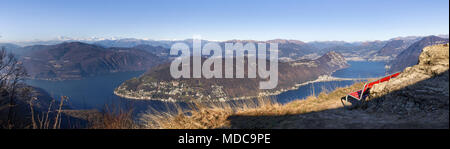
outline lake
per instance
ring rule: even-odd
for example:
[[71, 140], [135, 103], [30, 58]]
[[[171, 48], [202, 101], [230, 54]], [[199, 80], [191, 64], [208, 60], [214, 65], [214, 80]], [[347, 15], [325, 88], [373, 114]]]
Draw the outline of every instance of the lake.
[[343, 69], [337, 71], [332, 74], [332, 76], [342, 78], [366, 78], [381, 77], [387, 75], [386, 73], [385, 66], [385, 62], [375, 62], [355, 61], [348, 61], [348, 64], [350, 64], [350, 67]]
[[104, 104], [108, 103], [112, 103], [118, 101], [117, 96], [113, 94], [114, 89], [118, 86], [123, 82], [134, 77], [137, 77], [144, 73], [144, 71], [138, 71], [136, 72], [121, 72], [115, 73], [99, 76], [89, 77], [84, 79], [78, 80], [50, 81], [48, 80], [26, 80], [25, 83], [32, 86], [41, 88], [45, 90], [53, 97], [57, 99], [61, 96], [67, 96], [69, 99], [69, 106], [75, 109], [84, 109], [99, 108], [103, 108]]
[[[146, 109], [150, 106], [156, 110], [165, 111], [172, 104], [159, 101], [140, 101], [121, 98], [113, 94], [113, 90], [123, 82], [134, 77], [137, 77], [144, 73], [144, 71], [139, 71], [137, 72], [121, 72], [100, 76], [90, 77], [80, 80], [49, 81], [47, 80], [26, 80], [27, 84], [44, 89], [55, 98], [62, 96], [69, 96], [69, 101], [68, 105], [73, 109], [90, 109], [94, 108], [102, 110], [106, 104], [119, 104], [131, 107], [140, 111]], [[317, 82], [312, 84], [308, 84], [300, 87], [296, 90], [287, 91], [279, 95], [274, 96], [279, 102], [284, 103], [294, 100], [303, 99], [313, 93], [318, 94], [323, 91], [331, 91], [338, 87], [343, 87], [351, 85], [355, 82], [353, 81], [331, 81], [327, 82]], [[332, 76], [344, 78], [359, 78], [380, 77], [385, 75], [384, 62], [349, 61], [350, 67], [334, 72]]]

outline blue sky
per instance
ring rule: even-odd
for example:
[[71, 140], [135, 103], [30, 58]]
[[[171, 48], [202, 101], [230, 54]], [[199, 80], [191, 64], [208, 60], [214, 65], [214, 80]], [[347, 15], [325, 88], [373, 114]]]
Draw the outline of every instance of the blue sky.
[[156, 39], [182, 39], [191, 38], [195, 35], [200, 35], [203, 39], [216, 40], [241, 39], [267, 40], [278, 38], [303, 40], [301, 41], [330, 40], [357, 41], [376, 40], [383, 40], [399, 36], [449, 34], [449, 0], [277, 0], [183, 0], [161, 0], [157, 1], [145, 0], [42, 0], [0, 0], [0, 41], [48, 40], [61, 36], [76, 38], [101, 37], [141, 38]]

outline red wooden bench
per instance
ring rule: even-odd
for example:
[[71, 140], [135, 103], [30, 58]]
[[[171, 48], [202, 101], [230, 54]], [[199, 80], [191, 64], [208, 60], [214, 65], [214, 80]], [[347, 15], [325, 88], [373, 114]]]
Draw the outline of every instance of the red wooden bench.
[[355, 102], [359, 102], [364, 101], [367, 96], [369, 95], [369, 91], [373, 86], [374, 85], [383, 82], [388, 81], [392, 78], [398, 77], [397, 76], [401, 73], [399, 72], [392, 74], [384, 77], [375, 81], [370, 82], [366, 82], [363, 87], [363, 89], [347, 94], [346, 96], [341, 98], [341, 101], [344, 106], [346, 106], [344, 102], [344, 99], [347, 103], [348, 102], [350, 101], [351, 103]]

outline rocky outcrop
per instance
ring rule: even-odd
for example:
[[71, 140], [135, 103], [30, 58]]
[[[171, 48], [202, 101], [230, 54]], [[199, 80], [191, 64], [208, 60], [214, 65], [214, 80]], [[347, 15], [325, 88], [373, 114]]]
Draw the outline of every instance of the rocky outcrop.
[[443, 119], [448, 121], [449, 97], [449, 44], [444, 44], [425, 47], [419, 57], [419, 64], [404, 69], [398, 77], [390, 81], [374, 85], [370, 92], [370, 100], [374, 101], [369, 102], [368, 109], [374, 111], [388, 112], [405, 115], [411, 114], [422, 115], [426, 117], [437, 119]]
[[[376, 97], [377, 96], [381, 96], [393, 91], [401, 89], [415, 84], [422, 81], [426, 80], [444, 73], [449, 70], [449, 52], [448, 43], [443, 45], [430, 46], [423, 49], [423, 51], [419, 57], [419, 64], [411, 67], [407, 67], [398, 77], [388, 82], [381, 83], [374, 86], [371, 90], [371, 95]], [[439, 86], [440, 88], [431, 89], [431, 91], [438, 90], [447, 89], [447, 97], [448, 95], [448, 86]], [[448, 80], [442, 80], [442, 82], [448, 84]]]

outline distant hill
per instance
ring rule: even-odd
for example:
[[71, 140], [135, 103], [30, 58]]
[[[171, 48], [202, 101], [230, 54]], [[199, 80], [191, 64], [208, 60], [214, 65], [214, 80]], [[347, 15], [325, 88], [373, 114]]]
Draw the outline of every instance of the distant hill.
[[218, 43], [221, 44], [223, 48], [225, 43], [235, 43], [239, 42], [244, 44], [251, 43], [256, 43], [254, 44], [261, 43], [278, 43], [278, 48], [279, 52], [278, 55], [281, 60], [288, 59], [289, 61], [303, 59], [303, 57], [312, 54], [319, 54], [316, 58], [325, 53], [327, 52], [320, 52], [319, 49], [311, 45], [301, 41], [297, 40], [276, 39], [272, 39], [274, 40], [261, 41], [251, 40], [230, 40]]
[[142, 50], [143, 50], [147, 52], [151, 53], [158, 56], [159, 57], [164, 58], [168, 58], [169, 56], [170, 50], [169, 48], [161, 47], [163, 46], [158, 46], [154, 47], [156, 46], [147, 45], [143, 44], [145, 45], [139, 45], [132, 47], [133, 49]]
[[339, 46], [346, 47], [355, 46], [355, 44], [353, 43], [351, 43], [343, 41], [315, 41], [311, 42], [308, 42], [308, 44], [315, 47], [319, 49], [327, 49], [333, 47]]
[[325, 52], [330, 51], [336, 51], [342, 53], [344, 57], [348, 60], [360, 61], [364, 61], [370, 59], [373, 55], [375, 53], [381, 49], [388, 42], [386, 41], [370, 41], [368, 42], [356, 42], [349, 44], [341, 44], [334, 46], [330, 46], [321, 50]]
[[[320, 75], [329, 75], [336, 70], [349, 66], [341, 54], [334, 52], [330, 52], [315, 60], [301, 60], [289, 62], [280, 62], [278, 65], [278, 86], [272, 90], [259, 90], [259, 82], [263, 80], [259, 77], [255, 78], [228, 79], [217, 78], [207, 79], [203, 78], [195, 79], [175, 79], [170, 76], [170, 64], [164, 64], [149, 70], [142, 76], [138, 78], [134, 78], [126, 81], [115, 90], [115, 94], [127, 98], [136, 99], [175, 100], [179, 101], [200, 100], [206, 101], [211, 100], [227, 100], [239, 98], [245, 98], [261, 96], [265, 96], [278, 93], [292, 88], [297, 84], [317, 79]], [[244, 61], [246, 66], [248, 61]], [[223, 63], [222, 70], [225, 67]]]
[[[313, 46], [300, 41], [286, 40], [280, 40], [276, 41], [267, 41], [270, 42], [275, 42], [279, 43], [278, 48], [280, 50], [279, 57], [286, 57], [291, 58], [295, 60], [297, 59], [301, 59], [301, 57], [306, 55], [311, 54], [318, 52], [319, 52], [319, 49]], [[320, 53], [318, 54], [322, 54], [324, 53]]]
[[122, 47], [129, 48], [134, 47], [140, 45], [160, 46], [162, 47], [169, 48], [171, 48], [170, 47], [172, 43], [169, 41], [164, 41], [146, 40], [130, 38], [124, 38], [126, 39], [110, 40], [102, 40], [94, 42], [93, 43], [93, 44], [98, 45], [105, 47]]
[[399, 38], [388, 41], [381, 49], [372, 56], [369, 60], [374, 61], [389, 61], [395, 58], [398, 54], [402, 52], [415, 42], [421, 39], [422, 38], [418, 38], [410, 37], [408, 38], [404, 37], [406, 38]]
[[441, 38], [437, 36], [429, 36], [421, 39], [421, 40], [414, 43], [406, 49], [404, 50], [395, 57], [395, 59], [389, 62], [389, 67], [388, 72], [391, 73], [400, 71], [407, 67], [415, 65], [418, 63], [419, 56], [422, 51], [424, 47], [432, 45], [448, 43], [450, 39]]
[[41, 45], [24, 47], [23, 51], [28, 51], [22, 55], [21, 59], [31, 78], [40, 79], [78, 79], [89, 76], [113, 72], [128, 71], [139, 71], [146, 70], [153, 66], [162, 62], [162, 60], [156, 55], [140, 50], [132, 48], [104, 48], [100, 46], [77, 42], [72, 42], [68, 43], [63, 43], [55, 45]]
[[400, 53], [400, 52], [408, 47], [406, 44], [407, 43], [403, 40], [395, 40], [388, 42], [378, 53], [382, 56], [389, 56], [391, 55]]
[[5, 49], [8, 53], [21, 54], [20, 52], [22, 51], [20, 51], [16, 50], [21, 48], [21, 47], [17, 45], [9, 43], [0, 43], [0, 50], [1, 48], [5, 48]]

